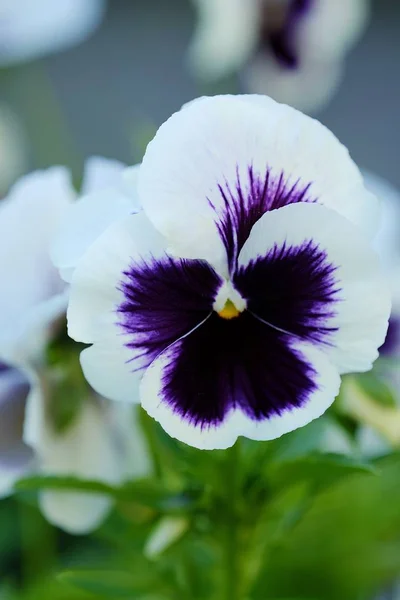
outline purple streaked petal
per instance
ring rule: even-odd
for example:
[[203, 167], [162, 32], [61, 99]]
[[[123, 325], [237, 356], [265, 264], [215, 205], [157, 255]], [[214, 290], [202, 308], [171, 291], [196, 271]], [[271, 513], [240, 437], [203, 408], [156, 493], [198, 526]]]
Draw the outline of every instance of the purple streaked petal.
[[314, 202], [315, 200], [310, 194], [311, 183], [304, 184], [298, 180], [292, 181], [282, 173], [278, 176], [274, 176], [268, 168], [263, 175], [257, 174], [251, 165], [247, 172], [247, 182], [240, 178], [238, 169], [234, 188], [226, 181], [218, 186], [222, 200], [222, 210], [218, 210], [210, 203], [217, 215], [217, 227], [224, 244], [228, 257], [228, 261], [230, 272], [234, 270], [238, 255], [249, 236], [253, 226], [266, 212], [281, 208], [290, 204], [302, 202]]
[[248, 303], [248, 310], [261, 320], [304, 340], [319, 343], [329, 343], [329, 336], [338, 329], [332, 326], [332, 320], [336, 315], [335, 307], [340, 289], [335, 273], [337, 269], [329, 260], [326, 253], [313, 240], [303, 242], [302, 246], [291, 246], [285, 243], [280, 246], [275, 245], [264, 257], [259, 257], [251, 262], [245, 267], [241, 267], [234, 277], [235, 286]]
[[179, 341], [169, 349], [170, 362], [165, 369], [160, 392], [161, 399], [190, 424], [206, 428], [220, 424], [232, 410], [237, 409], [253, 420], [261, 421], [302, 406], [317, 388], [314, 378], [314, 369], [292, 346], [293, 339], [261, 323], [246, 311], [237, 318], [228, 321], [213, 313], [208, 320], [188, 336]]
[[131, 365], [136, 368], [145, 368], [167, 347], [192, 330], [208, 317], [213, 308], [213, 302], [222, 283], [221, 279], [209, 265], [203, 261], [173, 259], [169, 257], [134, 263], [126, 270], [119, 286], [124, 295], [124, 300], [117, 310], [119, 324], [126, 339], [125, 345], [133, 351], [132, 358], [140, 361]]

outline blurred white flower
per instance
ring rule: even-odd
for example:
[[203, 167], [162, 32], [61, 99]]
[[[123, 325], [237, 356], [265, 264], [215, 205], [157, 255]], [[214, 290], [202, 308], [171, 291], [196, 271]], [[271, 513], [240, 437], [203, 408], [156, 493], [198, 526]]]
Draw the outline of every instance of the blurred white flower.
[[6, 105], [0, 105], [0, 197], [4, 194], [16, 178], [22, 174], [26, 167], [27, 161], [27, 143], [22, 125], [15, 114]]
[[[16, 183], [0, 206], [0, 245], [1, 249], [0, 274], [3, 289], [0, 298], [0, 477], [0, 494], [10, 493], [13, 483], [22, 475], [37, 471], [53, 475], [70, 475], [87, 479], [94, 479], [112, 484], [120, 482], [128, 476], [144, 475], [150, 468], [136, 420], [127, 415], [127, 408], [109, 403], [94, 393], [89, 393], [78, 412], [63, 431], [58, 431], [51, 417], [51, 404], [59, 400], [54, 392], [54, 383], [48, 375], [43, 359], [47, 343], [53, 338], [66, 308], [68, 289], [50, 260], [49, 249], [56, 231], [65, 218], [66, 210], [77, 198], [68, 171], [62, 167], [54, 167], [25, 176]], [[43, 512], [50, 521], [71, 532], [79, 533], [87, 531], [98, 525], [112, 506], [109, 498], [77, 492], [52, 491], [42, 493], [40, 500]], [[96, 188], [106, 184], [123, 165], [95, 158], [88, 161], [83, 189]], [[132, 453], [132, 465], [128, 462]]]
[[376, 402], [353, 380], [345, 383], [342, 388], [342, 409], [361, 423], [358, 434], [358, 443], [361, 453], [365, 456], [373, 457], [385, 454], [395, 447], [400, 447], [400, 287], [400, 194], [393, 185], [373, 173], [363, 171], [365, 186], [382, 202], [382, 215], [380, 227], [374, 241], [374, 246], [380, 257], [392, 290], [392, 310], [386, 339], [380, 350], [380, 356], [384, 359], [389, 359], [386, 364], [383, 360], [377, 362], [379, 375], [390, 388], [397, 406], [384, 406]]
[[169, 547], [174, 544], [177, 540], [181, 538], [188, 529], [189, 525], [188, 519], [184, 517], [163, 517], [157, 524], [152, 531], [146, 543], [144, 550], [144, 555], [149, 559], [156, 559]]
[[319, 110], [332, 96], [341, 79], [343, 59], [363, 30], [367, 21], [369, 4], [368, 0], [239, 0], [194, 0], [197, 6], [199, 19], [189, 51], [190, 64], [199, 76], [207, 80], [214, 80], [243, 68], [243, 84], [250, 93], [266, 94], [283, 103], [289, 104], [303, 111], [309, 112]]
[[83, 41], [96, 29], [103, 17], [106, 5], [105, 0], [0, 0], [0, 66], [7, 66], [16, 63], [35, 59], [50, 53], [66, 49]]
[[122, 163], [103, 159], [99, 157], [93, 157], [87, 161], [85, 175], [82, 190], [83, 196], [70, 207], [54, 239], [50, 252], [54, 265], [59, 269], [61, 276], [65, 281], [70, 282], [75, 268], [80, 259], [98, 237], [113, 223], [124, 217], [139, 211], [140, 207], [136, 191], [136, 184], [139, 165], [127, 168]]

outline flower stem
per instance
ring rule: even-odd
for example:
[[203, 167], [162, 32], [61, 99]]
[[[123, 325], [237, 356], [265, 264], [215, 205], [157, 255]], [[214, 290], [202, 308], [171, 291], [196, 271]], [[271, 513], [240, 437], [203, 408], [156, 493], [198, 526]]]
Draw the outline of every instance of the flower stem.
[[239, 471], [239, 440], [227, 453], [226, 461], [223, 462], [224, 474], [226, 482], [225, 527], [224, 544], [224, 593], [223, 598], [226, 600], [240, 600], [240, 579], [239, 558], [240, 554], [238, 530], [238, 525], [239, 517], [238, 513]]

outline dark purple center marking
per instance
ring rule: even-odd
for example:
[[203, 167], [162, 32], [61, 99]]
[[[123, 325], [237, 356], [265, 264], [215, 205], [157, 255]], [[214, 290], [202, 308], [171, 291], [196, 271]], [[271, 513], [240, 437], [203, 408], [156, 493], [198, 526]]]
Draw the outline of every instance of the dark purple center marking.
[[237, 258], [239, 253], [250, 234], [252, 227], [265, 213], [294, 203], [305, 202], [315, 202], [315, 198], [311, 196], [310, 191], [311, 183], [303, 184], [298, 180], [292, 182], [282, 173], [278, 176], [273, 176], [268, 168], [265, 175], [261, 176], [255, 173], [252, 165], [248, 169], [245, 182], [237, 170], [236, 186], [232, 189], [228, 182], [218, 186], [223, 201], [221, 210], [210, 203], [217, 216], [217, 227], [227, 252], [229, 269], [232, 274], [235, 270]]
[[118, 318], [123, 331], [127, 336], [127, 346], [140, 354], [141, 368], [145, 368], [163, 351], [182, 336], [187, 334], [207, 317], [213, 309], [213, 304], [222, 280], [206, 262], [200, 261], [165, 258], [161, 260], [153, 260], [139, 264], [135, 263], [125, 272], [120, 287], [126, 300], [118, 307]]
[[284, 67], [288, 69], [294, 69], [298, 68], [300, 60], [296, 38], [299, 24], [311, 9], [314, 0], [290, 0], [285, 17], [280, 25], [276, 29], [269, 24], [268, 7], [266, 11], [265, 23], [262, 28], [261, 33], [261, 39], [262, 45], [272, 52], [278, 62]]
[[303, 340], [320, 344], [329, 344], [329, 337], [338, 329], [329, 324], [335, 315], [335, 305], [338, 301], [339, 285], [335, 275], [336, 267], [330, 263], [325, 252], [320, 249], [311, 239], [300, 246], [274, 246], [265, 257], [258, 257], [245, 268], [240, 269], [233, 277], [234, 286], [247, 301], [247, 308], [260, 319]]
[[199, 328], [171, 348], [171, 359], [164, 373], [162, 394], [168, 404], [188, 422], [204, 427], [220, 424], [232, 409], [239, 408], [251, 419], [262, 420], [303, 405], [316, 388], [314, 369], [290, 346], [291, 338], [263, 325], [246, 310], [238, 317], [229, 321], [221, 318], [215, 313]]
[[220, 317], [212, 308], [222, 281], [206, 263], [168, 258], [133, 264], [125, 273], [120, 288], [125, 298], [117, 312], [120, 325], [134, 356], [139, 356], [139, 363], [132, 362], [132, 369], [145, 368], [164, 351], [168, 361], [162, 379], [161, 398], [186, 420], [202, 427], [220, 423], [233, 408], [239, 409], [251, 419], [262, 420], [302, 406], [317, 388], [315, 371], [295, 347], [301, 340], [318, 344], [328, 343], [334, 329], [329, 323], [333, 316], [338, 290], [334, 266], [330, 264], [325, 253], [313, 241], [306, 241], [299, 247], [274, 247], [263, 257], [259, 257], [247, 267], [233, 274], [233, 285], [247, 301], [247, 309], [238, 316], [229, 320]]

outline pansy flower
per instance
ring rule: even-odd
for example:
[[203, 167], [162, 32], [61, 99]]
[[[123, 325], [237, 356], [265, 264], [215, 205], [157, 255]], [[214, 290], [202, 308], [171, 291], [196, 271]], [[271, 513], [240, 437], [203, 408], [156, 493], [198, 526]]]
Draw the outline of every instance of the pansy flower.
[[191, 63], [196, 73], [205, 79], [212, 80], [243, 69], [243, 84], [249, 92], [267, 94], [280, 102], [286, 103], [308, 112], [319, 110], [332, 96], [341, 78], [343, 58], [364, 29], [368, 14], [369, 0], [253, 0], [195, 0], [198, 10], [198, 22], [189, 51]]
[[[49, 251], [53, 238], [67, 214], [67, 209], [75, 204], [76, 196], [68, 171], [62, 167], [53, 167], [47, 170], [32, 173], [18, 180], [0, 206], [0, 244], [1, 248], [0, 275], [2, 284], [0, 302], [0, 495], [11, 494], [14, 483], [23, 476], [38, 472], [50, 475], [66, 475], [118, 484], [125, 478], [146, 474], [149, 468], [144, 443], [131, 407], [108, 402], [84, 386], [85, 396], [77, 403], [76, 410], [61, 428], [55, 416], [60, 409], [62, 387], [64, 383], [63, 363], [50, 368], [45, 358], [48, 343], [61, 334], [61, 323], [65, 318], [68, 294], [68, 288], [50, 259]], [[39, 496], [40, 505], [47, 520], [71, 532], [82, 533], [97, 527], [108, 513], [112, 505], [110, 498], [99, 495], [63, 491], [42, 491]], [[93, 157], [87, 164], [83, 187], [85, 192], [106, 188], [117, 182], [124, 165]], [[73, 398], [67, 398], [68, 405]]]
[[7, 66], [21, 62], [35, 59], [39, 57], [77, 45], [87, 38], [97, 27], [101, 21], [104, 13], [106, 4], [105, 0], [34, 0], [2, 0], [0, 4], [0, 66]]
[[325, 127], [296, 111], [262, 96], [222, 96], [195, 100], [163, 124], [148, 148], [138, 174], [138, 197], [143, 212], [118, 219], [90, 245], [73, 272], [68, 313], [69, 334], [75, 339], [92, 345], [81, 353], [82, 368], [91, 385], [104, 396], [133, 402], [139, 395], [142, 406], [173, 436], [200, 449], [224, 448], [233, 444], [239, 435], [260, 440], [269, 440], [305, 424], [322, 414], [337, 396], [341, 373], [369, 370], [385, 337], [390, 307], [389, 294], [368, 238], [375, 229], [378, 214], [376, 198], [364, 188], [362, 177], [343, 146]]

